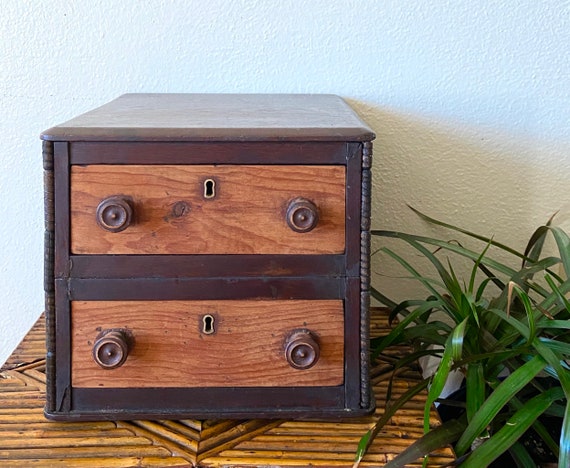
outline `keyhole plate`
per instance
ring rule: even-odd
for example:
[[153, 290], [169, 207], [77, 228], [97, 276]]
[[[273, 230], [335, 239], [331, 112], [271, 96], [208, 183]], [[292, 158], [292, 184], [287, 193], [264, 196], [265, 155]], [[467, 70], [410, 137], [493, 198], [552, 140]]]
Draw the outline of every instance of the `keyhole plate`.
[[206, 199], [211, 199], [215, 198], [216, 194], [216, 183], [214, 179], [209, 178], [209, 179], [204, 180], [204, 186], [203, 197]]
[[215, 332], [215, 319], [213, 315], [207, 314], [202, 317], [202, 333], [208, 335], [214, 334]]

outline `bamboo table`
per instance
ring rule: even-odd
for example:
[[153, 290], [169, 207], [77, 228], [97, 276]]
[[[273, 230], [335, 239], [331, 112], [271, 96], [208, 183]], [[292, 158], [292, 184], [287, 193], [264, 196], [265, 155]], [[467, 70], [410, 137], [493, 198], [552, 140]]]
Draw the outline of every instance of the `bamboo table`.
[[[0, 466], [15, 467], [43, 466], [119, 467], [149, 467], [196, 466], [205, 467], [308, 466], [351, 467], [360, 437], [371, 427], [382, 412], [388, 381], [391, 375], [390, 366], [385, 362], [377, 361], [371, 372], [378, 408], [374, 416], [340, 421], [228, 420], [134, 421], [61, 423], [47, 421], [43, 415], [45, 384], [44, 336], [45, 325], [43, 315], [0, 370]], [[423, 408], [427, 395], [423, 393], [401, 408], [376, 438], [361, 466], [380, 467], [422, 435]], [[397, 398], [419, 379], [418, 368], [406, 368], [393, 380], [392, 398]], [[378, 336], [387, 331], [388, 324], [380, 309], [372, 309], [371, 336]], [[436, 451], [430, 459], [432, 466], [446, 464], [454, 458], [451, 449]], [[393, 347], [394, 356], [405, 354], [406, 349]], [[432, 412], [432, 424], [440, 424], [436, 413]], [[422, 465], [419, 461], [411, 466]]]

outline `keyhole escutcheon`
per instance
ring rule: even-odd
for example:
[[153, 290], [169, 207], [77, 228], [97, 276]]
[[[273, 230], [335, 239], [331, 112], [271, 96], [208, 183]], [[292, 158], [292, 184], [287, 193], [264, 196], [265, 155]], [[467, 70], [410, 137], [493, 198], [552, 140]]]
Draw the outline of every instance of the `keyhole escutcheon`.
[[203, 194], [204, 198], [208, 199], [212, 199], [216, 196], [215, 187], [216, 184], [214, 179], [209, 178], [204, 181], [204, 190]]
[[215, 320], [213, 316], [209, 314], [207, 314], [202, 317], [202, 332], [207, 335], [215, 333], [215, 323], [214, 325]]

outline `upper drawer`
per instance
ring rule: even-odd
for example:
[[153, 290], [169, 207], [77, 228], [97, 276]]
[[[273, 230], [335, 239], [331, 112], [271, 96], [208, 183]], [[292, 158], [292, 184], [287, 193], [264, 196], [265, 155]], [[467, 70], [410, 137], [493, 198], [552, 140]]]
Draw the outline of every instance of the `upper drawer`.
[[77, 254], [343, 254], [345, 247], [345, 166], [205, 165], [89, 165], [71, 167], [71, 252]]

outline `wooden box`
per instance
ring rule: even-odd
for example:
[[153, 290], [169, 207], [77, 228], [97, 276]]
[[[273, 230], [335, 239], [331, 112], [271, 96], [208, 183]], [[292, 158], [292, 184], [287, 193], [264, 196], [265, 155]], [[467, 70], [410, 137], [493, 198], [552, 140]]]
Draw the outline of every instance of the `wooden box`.
[[251, 95], [129, 94], [42, 133], [45, 176], [45, 275], [47, 338], [47, 417], [60, 420], [108, 419], [339, 417], [369, 413], [374, 405], [369, 389], [368, 358], [370, 171], [373, 133], [339, 97], [328, 95]]

